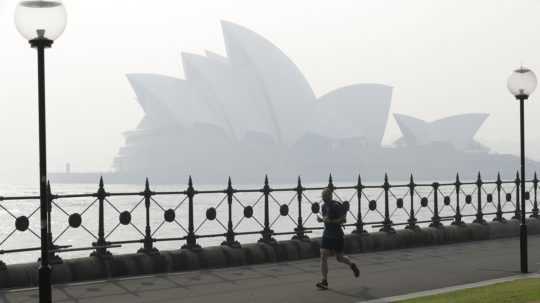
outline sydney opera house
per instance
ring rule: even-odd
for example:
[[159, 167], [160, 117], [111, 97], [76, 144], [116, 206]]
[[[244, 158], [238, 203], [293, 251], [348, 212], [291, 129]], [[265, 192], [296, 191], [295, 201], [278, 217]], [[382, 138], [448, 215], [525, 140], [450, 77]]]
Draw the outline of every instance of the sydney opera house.
[[461, 114], [431, 122], [398, 113], [393, 114], [403, 136], [391, 146], [383, 147], [381, 142], [389, 119], [393, 88], [383, 84], [362, 83], [339, 88], [323, 96], [317, 96], [300, 70], [282, 51], [260, 35], [241, 26], [228, 22], [221, 22], [226, 49], [225, 56], [208, 51], [203, 55], [182, 53], [182, 61], [185, 77], [181, 79], [155, 74], [128, 74], [127, 78], [145, 115], [135, 130], [125, 132], [125, 143], [114, 161], [114, 174], [123, 178], [137, 180], [149, 176], [162, 182], [183, 182], [188, 175], [194, 175], [198, 180], [222, 182], [228, 175], [242, 182], [260, 182], [265, 173], [278, 180], [290, 181], [300, 174], [305, 179], [324, 180], [330, 171], [336, 179], [353, 180], [359, 173], [366, 179], [381, 179], [386, 171], [394, 178], [406, 178], [412, 172], [419, 178], [451, 178], [458, 171], [472, 178], [479, 170], [493, 175], [500, 170], [513, 175], [517, 167], [516, 157], [490, 153], [488, 148], [475, 141], [474, 136], [489, 115], [481, 113]]

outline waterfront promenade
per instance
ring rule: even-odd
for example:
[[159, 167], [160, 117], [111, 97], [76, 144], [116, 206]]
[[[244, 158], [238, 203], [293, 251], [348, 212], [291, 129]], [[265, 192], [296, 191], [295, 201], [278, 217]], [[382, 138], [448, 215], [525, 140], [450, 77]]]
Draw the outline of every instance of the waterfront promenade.
[[[352, 279], [351, 271], [332, 260], [329, 279], [331, 289], [327, 291], [316, 290], [314, 284], [319, 278], [319, 261], [315, 259], [232, 268], [198, 271], [66, 285], [56, 285], [54, 289], [54, 302], [127, 302], [131, 303], [154, 302], [187, 302], [191, 303], [202, 302], [255, 302], [259, 303], [270, 302], [356, 302], [457, 285], [510, 276], [519, 275], [519, 238], [509, 238], [420, 248], [395, 250], [351, 255], [362, 271], [359, 279]], [[37, 289], [3, 291], [0, 295], [0, 301], [8, 303], [17, 302], [36, 302]], [[537, 272], [540, 268], [540, 234], [529, 238], [529, 262], [530, 272]]]

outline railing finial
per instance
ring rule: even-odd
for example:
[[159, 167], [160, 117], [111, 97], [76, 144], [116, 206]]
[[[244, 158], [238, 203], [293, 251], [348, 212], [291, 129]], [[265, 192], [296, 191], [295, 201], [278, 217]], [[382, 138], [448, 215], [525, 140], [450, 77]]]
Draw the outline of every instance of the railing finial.
[[265, 177], [264, 184], [266, 187], [269, 183], [268, 175], [266, 174]]
[[189, 187], [193, 187], [193, 185], [192, 176], [190, 175], [188, 179], [188, 185]]
[[480, 186], [482, 185], [482, 181], [481, 174], [482, 173], [478, 172], [477, 177], [477, 185]]
[[100, 176], [99, 183], [99, 188], [104, 188], [104, 185], [103, 176]]
[[145, 184], [145, 191], [149, 192], [150, 190], [149, 181], [148, 177], [146, 177]]

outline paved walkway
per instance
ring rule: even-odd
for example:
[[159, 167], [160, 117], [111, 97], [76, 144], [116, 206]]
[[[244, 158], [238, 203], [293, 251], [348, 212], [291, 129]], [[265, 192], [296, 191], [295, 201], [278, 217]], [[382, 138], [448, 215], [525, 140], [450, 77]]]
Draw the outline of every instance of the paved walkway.
[[[239, 303], [292, 302], [356, 302], [457, 285], [510, 276], [519, 274], [519, 238], [499, 240], [475, 242], [433, 247], [409, 249], [354, 255], [352, 257], [361, 269], [360, 279], [353, 279], [349, 269], [334, 261], [330, 263], [329, 283], [331, 289], [327, 291], [316, 290], [314, 284], [319, 278], [319, 264], [317, 259], [274, 264], [153, 276], [107, 281], [56, 286], [54, 290], [54, 302], [127, 302], [131, 303], [154, 302], [166, 303], [173, 302], [218, 302], [222, 303], [231, 302]], [[37, 289], [9, 291], [0, 293], [0, 302], [37, 302]], [[540, 236], [531, 236], [529, 240], [529, 266], [531, 272], [537, 272], [540, 267]]]

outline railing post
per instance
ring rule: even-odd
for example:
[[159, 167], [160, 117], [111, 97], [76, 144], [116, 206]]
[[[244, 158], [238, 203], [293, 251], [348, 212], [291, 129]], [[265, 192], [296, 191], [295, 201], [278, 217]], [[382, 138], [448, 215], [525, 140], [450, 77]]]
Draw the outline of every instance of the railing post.
[[56, 198], [52, 193], [50, 182], [49, 180], [47, 183], [47, 214], [48, 218], [47, 222], [48, 234], [48, 246], [49, 264], [53, 265], [56, 264], [61, 264], [62, 260], [59, 256], [54, 253], [54, 250], [58, 247], [53, 243], [52, 228], [51, 224], [52, 220], [51, 214], [52, 212], [52, 202]]
[[537, 173], [535, 171], [534, 176], [533, 183], [534, 199], [534, 203], [532, 211], [532, 215], [529, 217], [538, 219], [539, 217], [539, 212], [537, 198], [537, 190], [539, 181], [537, 177]]
[[356, 229], [351, 233], [360, 234], [367, 233], [367, 232], [364, 228], [364, 226], [361, 208], [361, 202], [362, 198], [363, 186], [361, 181], [361, 177], [362, 176], [358, 175], [356, 190], [357, 190], [357, 199], [358, 205], [357, 216]]
[[416, 230], [419, 228], [416, 224], [417, 220], [415, 217], [414, 201], [415, 185], [412, 173], [410, 176], [409, 188], [410, 200], [410, 212], [408, 222], [407, 220], [408, 224], [405, 228], [407, 229]]
[[188, 196], [188, 233], [186, 237], [186, 244], [181, 247], [184, 249], [198, 249], [202, 248], [195, 242], [197, 238], [194, 231], [194, 214], [193, 216], [194, 210], [193, 205], [196, 192], [193, 186], [192, 178], [193, 177], [189, 176], [188, 183], [188, 187], [186, 191], [186, 195]]
[[302, 211], [302, 205], [303, 193], [304, 189], [302, 186], [301, 182], [301, 178], [299, 175], [296, 189], [297, 197], [298, 213], [297, 226], [295, 229], [296, 234], [291, 239], [305, 241], [309, 241], [309, 237], [305, 235], [304, 231], [305, 231], [303, 224]]
[[265, 178], [264, 185], [262, 192], [264, 196], [264, 228], [262, 232], [262, 238], [257, 242], [260, 242], [268, 244], [275, 244], [276, 240], [272, 237], [274, 231], [270, 229], [269, 201], [269, 197], [271, 190], [269, 183], [268, 177], [266, 174]]
[[461, 184], [459, 176], [459, 174], [456, 174], [455, 188], [456, 194], [456, 209], [455, 213], [454, 220], [451, 225], [463, 225], [464, 223], [462, 220], [461, 208], [460, 204]]
[[153, 247], [153, 243], [154, 241], [152, 237], [150, 223], [150, 214], [151, 198], [153, 193], [150, 189], [149, 181], [146, 177], [145, 185], [145, 189], [142, 195], [144, 196], [145, 204], [145, 216], [146, 220], [145, 235], [143, 244], [144, 244], [143, 248], [139, 249], [139, 253], [151, 254], [155, 254], [159, 253], [158, 249]]
[[104, 228], [104, 200], [106, 199], [107, 195], [106, 191], [104, 187], [103, 177], [100, 177], [98, 190], [96, 196], [98, 200], [98, 238], [96, 242], [92, 243], [92, 246], [96, 247], [94, 252], [91, 253], [91, 256], [102, 257], [108, 257], [112, 255], [104, 246], [107, 246], [109, 243], [106, 242]]
[[240, 248], [240, 244], [239, 242], [235, 240], [235, 234], [233, 229], [232, 216], [232, 208], [233, 196], [235, 192], [235, 191], [232, 186], [232, 182], [230, 177], [229, 176], [227, 189], [225, 191], [226, 195], [227, 193], [228, 211], [228, 224], [226, 236], [226, 241], [222, 242], [221, 246], [222, 245], [224, 245], [235, 248]]
[[[4, 262], [0, 260], [0, 271], [7, 270], [7, 266], [6, 266], [5, 262]], [[4, 201], [4, 197], [0, 196], [0, 202]]]
[[501, 222], [502, 223], [506, 222], [506, 220], [503, 216], [503, 212], [501, 202], [501, 198], [502, 182], [501, 178], [500, 173], [498, 173], [497, 178], [496, 184], [497, 188], [497, 198], [498, 200], [497, 205], [497, 209], [496, 216], [493, 221]]
[[432, 222], [429, 227], [433, 227], [437, 228], [442, 226], [440, 219], [439, 213], [438, 200], [438, 190], [440, 185], [437, 181], [432, 184], [434, 196], [434, 214], [432, 218], [431, 217]]
[[480, 172], [478, 172], [477, 181], [476, 180], [477, 192], [477, 209], [476, 218], [473, 222], [473, 223], [482, 224], [486, 224], [486, 222], [483, 218], [482, 205], [482, 189], [483, 183], [482, 181]]
[[388, 176], [389, 175], [385, 174], [384, 183], [383, 185], [385, 202], [385, 213], [384, 217], [383, 226], [380, 230], [380, 231], [387, 232], [395, 232], [395, 231], [392, 226], [392, 222], [390, 218], [389, 205], [389, 191], [391, 186], [390, 185], [388, 180]]
[[516, 172], [515, 187], [516, 185], [516, 199], [514, 216], [511, 218], [517, 220], [521, 220], [520, 214], [521, 216], [520, 205], [520, 188], [521, 186], [519, 172]]

